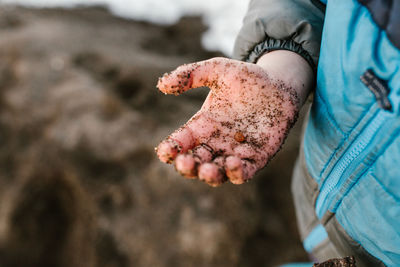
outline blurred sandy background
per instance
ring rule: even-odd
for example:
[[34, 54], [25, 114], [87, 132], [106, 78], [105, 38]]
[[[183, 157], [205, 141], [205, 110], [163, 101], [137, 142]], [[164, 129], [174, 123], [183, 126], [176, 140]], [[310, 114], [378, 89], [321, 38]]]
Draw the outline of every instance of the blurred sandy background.
[[221, 52], [204, 51], [201, 39], [207, 29], [201, 17], [184, 17], [175, 24], [166, 26], [113, 17], [107, 9], [100, 7], [84, 7], [73, 9], [32, 9], [0, 5], [0, 266], [92, 266], [117, 267], [140, 266], [146, 267], [171, 266], [272, 266], [286, 262], [307, 260], [298, 236], [290, 191], [290, 179], [293, 163], [297, 155], [300, 123], [293, 130], [283, 149], [273, 161], [249, 183], [239, 186], [227, 184], [215, 189], [196, 181], [185, 180], [175, 173], [172, 167], [159, 163], [153, 150], [160, 140], [188, 119], [200, 106], [207, 93], [206, 89], [194, 90], [180, 97], [164, 96], [155, 89], [158, 76], [182, 64], [222, 55]]

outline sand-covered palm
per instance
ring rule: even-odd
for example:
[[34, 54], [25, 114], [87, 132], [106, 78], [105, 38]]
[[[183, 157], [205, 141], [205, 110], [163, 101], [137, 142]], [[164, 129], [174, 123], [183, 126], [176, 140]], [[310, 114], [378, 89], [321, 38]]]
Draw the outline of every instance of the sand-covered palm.
[[265, 166], [269, 159], [279, 150], [296, 118], [299, 110], [299, 102], [295, 91], [282, 81], [274, 79], [263, 69], [257, 65], [224, 58], [215, 58], [205, 61], [184, 65], [159, 79], [158, 88], [164, 93], [177, 95], [192, 88], [208, 86], [211, 90], [201, 109], [184, 125], [161, 142], [157, 148], [157, 154], [161, 161], [175, 164], [176, 170], [186, 177], [191, 178], [198, 177], [214, 187], [229, 179], [233, 184], [240, 184], [250, 179], [256, 171]]

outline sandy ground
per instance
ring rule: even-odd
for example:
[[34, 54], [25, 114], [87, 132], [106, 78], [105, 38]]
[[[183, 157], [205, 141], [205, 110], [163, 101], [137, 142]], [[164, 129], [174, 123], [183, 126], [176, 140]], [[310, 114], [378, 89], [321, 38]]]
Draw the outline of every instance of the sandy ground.
[[273, 266], [286, 262], [308, 260], [298, 238], [290, 189], [290, 177], [299, 146], [300, 122], [296, 126], [279, 155], [249, 183], [239, 186], [227, 184], [215, 189], [196, 181], [186, 180], [175, 173], [172, 167], [159, 163], [153, 150], [161, 139], [187, 120], [200, 106], [206, 94], [206, 89], [195, 90], [179, 97], [165, 96], [155, 89], [158, 76], [182, 64], [221, 55], [203, 50], [200, 43], [201, 33], [206, 30], [199, 17], [185, 18], [173, 26], [159, 26], [112, 17], [104, 8], [60, 9], [33, 10], [22, 8], [0, 7], [0, 32], [0, 266], [142, 266], [147, 267], [168, 266]]

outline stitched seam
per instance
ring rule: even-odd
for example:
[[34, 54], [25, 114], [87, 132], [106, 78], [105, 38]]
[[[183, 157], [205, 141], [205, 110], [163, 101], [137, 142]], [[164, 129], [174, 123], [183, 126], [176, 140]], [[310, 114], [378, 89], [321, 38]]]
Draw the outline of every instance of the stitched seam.
[[328, 110], [327, 105], [325, 101], [319, 93], [318, 89], [317, 91], [316, 89], [315, 95], [320, 99], [323, 104], [323, 108], [326, 112], [328, 115], [328, 119], [337, 130], [339, 130], [342, 135], [344, 136], [346, 135], [338, 125], [336, 121], [330, 111]]
[[392, 199], [393, 197], [394, 202], [395, 202], [400, 205], [400, 198], [394, 195], [392, 194], [394, 193], [389, 192], [384, 184], [380, 181], [379, 180], [371, 170], [370, 174], [381, 187], [385, 193], [387, 193]]

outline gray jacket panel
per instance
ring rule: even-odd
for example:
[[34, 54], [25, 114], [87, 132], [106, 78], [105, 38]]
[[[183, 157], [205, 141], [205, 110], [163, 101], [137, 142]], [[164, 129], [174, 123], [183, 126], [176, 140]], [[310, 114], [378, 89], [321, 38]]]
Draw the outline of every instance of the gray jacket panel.
[[315, 71], [318, 60], [324, 17], [324, 12], [309, 0], [251, 0], [241, 29], [234, 46], [233, 58], [254, 63], [263, 53], [281, 49], [293, 51], [299, 54], [308, 61]]

